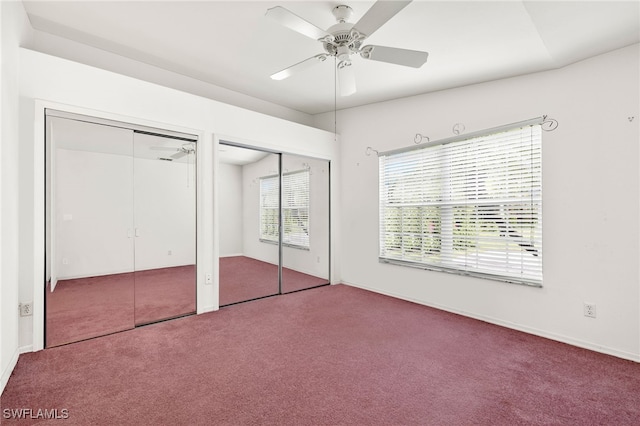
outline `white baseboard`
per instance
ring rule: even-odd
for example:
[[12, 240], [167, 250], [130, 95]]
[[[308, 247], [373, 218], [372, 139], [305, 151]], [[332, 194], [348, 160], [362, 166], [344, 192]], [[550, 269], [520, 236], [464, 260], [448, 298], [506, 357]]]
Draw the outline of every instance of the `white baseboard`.
[[2, 374], [0, 378], [0, 396], [4, 390], [13, 371], [17, 363], [19, 356], [19, 350], [16, 350], [12, 356], [10, 361], [7, 365]]
[[229, 254], [219, 255], [220, 258], [231, 257], [245, 256], [244, 255], [243, 253], [238, 253], [236, 254]]
[[18, 353], [21, 354], [25, 353], [34, 352], [33, 347], [33, 345], [26, 345], [18, 348]]
[[601, 353], [640, 363], [640, 354], [620, 350], [600, 345], [563, 335], [522, 325], [483, 315], [479, 315], [461, 310], [442, 305], [429, 303], [416, 299], [403, 296], [392, 292], [388, 292], [362, 285], [352, 283], [345, 281], [341, 282], [347, 285], [411, 302], [475, 319], [545, 338]]

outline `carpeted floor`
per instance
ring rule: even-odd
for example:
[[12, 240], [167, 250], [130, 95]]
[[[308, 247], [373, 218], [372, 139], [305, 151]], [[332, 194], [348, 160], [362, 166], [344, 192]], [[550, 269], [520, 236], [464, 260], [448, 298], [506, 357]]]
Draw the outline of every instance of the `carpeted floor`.
[[93, 277], [58, 281], [54, 292], [50, 292], [50, 285], [47, 286], [46, 297], [46, 347], [51, 347], [129, 329], [134, 327], [134, 290], [133, 281], [134, 273], [125, 273], [99, 277]]
[[[141, 325], [196, 312], [196, 265], [181, 266], [128, 273], [59, 281], [54, 292], [47, 291], [46, 347], [52, 347], [126, 330]], [[278, 294], [278, 273], [276, 265], [243, 256], [220, 258], [220, 304], [225, 305]], [[286, 293], [328, 284], [328, 280], [295, 271], [283, 267], [283, 292]]]
[[[65, 425], [397, 425], [533, 425], [537, 424], [600, 425], [640, 425], [640, 364], [616, 358], [343, 285], [336, 285], [230, 306], [216, 312], [159, 323], [69, 345], [22, 355], [0, 401], [1, 411], [28, 407], [32, 410], [67, 410], [68, 419], [56, 421]], [[36, 421], [3, 419], [3, 424], [30, 424]]]
[[[278, 282], [278, 269], [276, 265], [243, 256], [220, 257], [220, 294], [220, 306], [222, 306], [272, 295], [276, 295], [279, 291]], [[310, 288], [330, 283], [327, 279], [306, 274], [287, 268], [283, 268], [282, 292], [287, 293]]]
[[195, 265], [182, 266], [95, 277], [58, 281], [54, 293], [47, 290], [46, 335], [46, 346], [50, 347], [104, 335], [133, 328], [138, 325], [193, 313], [196, 309]]
[[196, 312], [196, 265], [185, 265], [176, 267], [155, 269], [135, 272], [135, 324], [139, 325], [189, 314]]

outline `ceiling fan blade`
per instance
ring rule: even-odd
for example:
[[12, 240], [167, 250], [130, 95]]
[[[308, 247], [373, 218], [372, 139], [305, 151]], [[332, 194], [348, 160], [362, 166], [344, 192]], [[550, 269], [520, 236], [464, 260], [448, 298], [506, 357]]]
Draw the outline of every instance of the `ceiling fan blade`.
[[327, 54], [319, 54], [296, 64], [283, 70], [271, 75], [271, 78], [275, 80], [282, 80], [290, 76], [295, 73], [302, 71], [311, 67], [317, 63], [324, 61], [327, 57]]
[[428, 56], [428, 52], [419, 51], [381, 46], [369, 45], [362, 48], [360, 53], [363, 58], [378, 61], [401, 65], [417, 68], [420, 68], [427, 60]]
[[353, 95], [356, 91], [356, 85], [354, 72], [352, 62], [341, 62], [338, 66], [338, 82], [340, 93], [342, 97]]
[[169, 156], [173, 159], [179, 159], [187, 155], [187, 152], [183, 151], [181, 151]]
[[394, 16], [411, 2], [411, 0], [405, 1], [388, 1], [378, 0], [353, 27], [366, 36], [370, 36], [379, 28]]
[[325, 31], [288, 10], [280, 6], [276, 6], [267, 10], [266, 15], [284, 26], [302, 34], [315, 40], [318, 40], [331, 35]]

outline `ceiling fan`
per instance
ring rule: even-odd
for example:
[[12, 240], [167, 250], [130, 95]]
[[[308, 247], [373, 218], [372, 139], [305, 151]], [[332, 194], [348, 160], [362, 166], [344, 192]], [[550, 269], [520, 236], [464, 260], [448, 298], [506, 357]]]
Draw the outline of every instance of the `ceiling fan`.
[[190, 143], [186, 143], [180, 147], [150, 147], [151, 150], [166, 151], [175, 151], [175, 153], [168, 157], [159, 157], [158, 159], [166, 161], [170, 161], [177, 160], [187, 155], [195, 153], [195, 148], [194, 144]]
[[270, 76], [275, 80], [281, 80], [306, 69], [317, 63], [325, 61], [329, 57], [335, 57], [338, 62], [337, 66], [340, 91], [341, 96], [348, 96], [356, 92], [355, 78], [352, 67], [351, 55], [357, 54], [366, 59], [419, 68], [425, 63], [428, 57], [428, 52], [373, 45], [362, 46], [363, 42], [384, 24], [412, 1], [386, 1], [378, 0], [355, 25], [348, 22], [353, 12], [352, 8], [346, 5], [340, 5], [333, 8], [332, 12], [338, 22], [325, 31], [282, 7], [278, 6], [268, 9], [266, 15], [284, 26], [322, 43], [324, 52], [307, 59]]

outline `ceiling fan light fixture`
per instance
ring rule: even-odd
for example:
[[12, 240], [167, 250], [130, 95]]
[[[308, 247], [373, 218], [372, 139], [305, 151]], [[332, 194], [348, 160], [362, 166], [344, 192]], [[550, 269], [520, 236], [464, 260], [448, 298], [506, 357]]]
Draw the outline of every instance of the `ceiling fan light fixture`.
[[346, 45], [342, 45], [337, 47], [336, 56], [339, 61], [348, 61], [350, 56], [352, 52], [350, 48]]
[[281, 71], [271, 75], [270, 78], [277, 81], [282, 80], [290, 76], [291, 74], [292, 73], [287, 71], [289, 70], [283, 70]]

